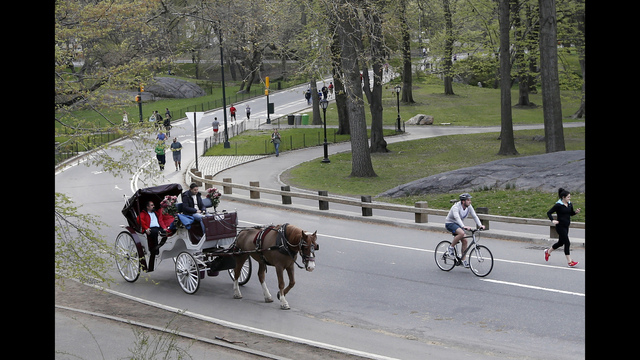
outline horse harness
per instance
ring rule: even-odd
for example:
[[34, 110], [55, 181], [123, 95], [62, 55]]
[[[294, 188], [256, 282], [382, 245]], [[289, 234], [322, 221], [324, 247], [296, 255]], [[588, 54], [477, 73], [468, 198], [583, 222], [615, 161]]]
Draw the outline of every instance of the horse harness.
[[[298, 267], [302, 269], [303, 267], [299, 265], [295, 259], [297, 252], [302, 250], [303, 242], [302, 237], [300, 240], [298, 245], [290, 244], [286, 237], [286, 228], [288, 223], [280, 225], [272, 225], [264, 228], [255, 235], [253, 242], [256, 247], [256, 252], [258, 252], [263, 262], [268, 265], [272, 265], [266, 259], [263, 254], [264, 251], [271, 250], [277, 250], [281, 253], [290, 256]], [[271, 231], [277, 231], [276, 244], [266, 249], [262, 249], [262, 242], [266, 235]], [[299, 248], [294, 252], [291, 251], [290, 247]]]

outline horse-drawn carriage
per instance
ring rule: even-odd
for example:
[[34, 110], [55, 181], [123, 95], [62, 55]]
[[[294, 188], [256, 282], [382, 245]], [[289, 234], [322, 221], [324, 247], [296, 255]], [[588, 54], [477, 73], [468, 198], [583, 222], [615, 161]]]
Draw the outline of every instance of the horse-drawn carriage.
[[[227, 212], [208, 214], [203, 218], [204, 231], [198, 222], [189, 224], [188, 218], [180, 214], [182, 204], [177, 204], [174, 214], [166, 214], [169, 219], [162, 223], [171, 224], [169, 233], [159, 232], [157, 245], [149, 241], [142, 228], [138, 217], [151, 200], [157, 209], [166, 196], [179, 196], [182, 192], [182, 187], [178, 184], [168, 184], [138, 190], [131, 198], [125, 199], [125, 205], [122, 211], [128, 223], [123, 231], [117, 235], [115, 243], [116, 264], [120, 273], [127, 282], [136, 282], [141, 271], [152, 272], [156, 261], [158, 265], [162, 260], [170, 258], [174, 261], [177, 280], [184, 292], [192, 294], [197, 291], [205, 274], [216, 276], [219, 271], [227, 270], [233, 282], [234, 298], [242, 298], [239, 286], [247, 283], [251, 275], [251, 257], [259, 264], [258, 275], [263, 291], [265, 302], [273, 301], [265, 283], [266, 265], [275, 266], [279, 290], [277, 295], [282, 309], [290, 309], [285, 296], [295, 283], [294, 276], [294, 264], [309, 271], [315, 269], [315, 251], [319, 248], [316, 242], [316, 232], [307, 232], [293, 225], [286, 224], [247, 228], [237, 231], [238, 218], [236, 212]], [[283, 271], [287, 272], [289, 283], [287, 287], [284, 286]], [[203, 199], [205, 207], [211, 207], [211, 199]], [[299, 252], [304, 266], [299, 265], [296, 261]]]
[[[234, 268], [236, 267], [236, 258], [233, 245], [237, 234], [237, 212], [207, 213], [203, 220], [205, 227], [204, 234], [201, 226], [197, 222], [185, 226], [179, 218], [185, 219], [180, 213], [182, 204], [175, 204], [175, 214], [164, 214], [166, 222], [171, 224], [169, 232], [158, 234], [158, 243], [150, 246], [148, 238], [142, 230], [138, 217], [150, 200], [158, 209], [166, 196], [180, 197], [183, 188], [177, 183], [140, 189], [131, 197], [125, 200], [125, 205], [122, 211], [128, 223], [123, 231], [117, 235], [115, 243], [116, 264], [121, 275], [127, 282], [136, 282], [141, 271], [152, 272], [157, 264], [168, 258], [173, 259], [178, 282], [185, 293], [192, 294], [197, 291], [205, 274], [216, 277], [220, 271], [227, 270], [232, 280], [235, 280]], [[247, 258], [242, 267], [238, 281], [239, 285], [245, 285], [251, 275], [251, 261]], [[210, 198], [203, 198], [204, 205], [208, 208], [212, 206]]]

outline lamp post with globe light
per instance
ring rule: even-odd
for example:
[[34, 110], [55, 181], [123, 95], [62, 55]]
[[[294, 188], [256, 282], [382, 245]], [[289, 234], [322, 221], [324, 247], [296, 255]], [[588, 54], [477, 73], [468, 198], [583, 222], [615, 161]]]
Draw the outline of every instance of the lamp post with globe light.
[[325, 98], [320, 101], [321, 108], [323, 109], [324, 125], [324, 159], [321, 161], [324, 163], [330, 163], [330, 161], [328, 158], [328, 146], [327, 142], [326, 121], [326, 110], [328, 106], [328, 102]]

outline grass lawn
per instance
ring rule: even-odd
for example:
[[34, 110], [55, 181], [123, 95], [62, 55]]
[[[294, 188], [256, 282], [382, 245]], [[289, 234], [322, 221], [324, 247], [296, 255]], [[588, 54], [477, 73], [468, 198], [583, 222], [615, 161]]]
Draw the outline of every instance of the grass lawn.
[[[353, 195], [375, 195], [401, 184], [435, 174], [505, 158], [497, 155], [500, 144], [498, 137], [499, 133], [451, 136], [417, 140], [391, 144], [387, 147], [392, 151], [385, 154], [372, 154], [372, 162], [378, 178], [351, 178], [351, 153], [332, 155], [330, 164], [313, 161], [299, 165], [284, 174], [283, 179], [293, 186], [317, 190], [326, 190], [331, 194]], [[430, 78], [415, 79], [413, 92], [416, 105], [400, 105], [403, 122], [418, 113], [435, 116], [435, 124], [446, 123], [458, 126], [500, 126], [500, 90], [454, 84], [455, 96], [444, 96], [441, 81]], [[502, 190], [489, 190], [479, 189], [473, 195], [476, 206], [488, 207], [491, 214], [536, 218], [545, 218], [546, 212], [557, 199], [557, 195], [516, 189]], [[544, 135], [544, 130], [515, 131], [516, 148], [521, 156], [545, 154], [545, 143], [533, 140], [534, 135]], [[449, 199], [457, 198], [457, 194], [435, 194], [423, 197], [410, 197], [398, 199], [378, 198], [377, 200], [404, 204], [413, 206], [416, 201], [428, 201], [430, 207], [444, 209], [450, 208]], [[513, 124], [543, 124], [542, 106], [530, 109], [513, 109]], [[567, 128], [564, 133], [567, 151], [585, 149], [585, 128]], [[393, 126], [397, 115], [395, 96], [390, 89], [395, 85], [391, 84], [388, 91], [384, 91], [384, 125]], [[562, 95], [564, 122], [573, 121], [566, 118], [576, 111], [580, 103], [580, 92], [564, 91]], [[585, 194], [573, 193], [572, 198], [575, 205], [584, 211], [574, 217], [573, 221], [585, 221]], [[331, 104], [327, 112], [327, 124], [337, 125], [335, 105]], [[529, 98], [536, 104], [541, 105], [541, 95], [535, 94]], [[512, 99], [517, 99], [517, 90], [513, 90]]]
[[[311, 161], [292, 168], [283, 175], [283, 180], [296, 187], [318, 190], [326, 190], [330, 193], [351, 196], [370, 195], [374, 196], [398, 185], [432, 175], [504, 158], [496, 154], [499, 148], [498, 132], [482, 134], [446, 136], [395, 143], [388, 146], [391, 152], [384, 154], [372, 154], [373, 167], [378, 176], [374, 178], [353, 178], [349, 176], [351, 171], [351, 153], [342, 153], [331, 156], [331, 163], [325, 164], [319, 161]], [[473, 193], [475, 206], [489, 207], [491, 214], [535, 218], [545, 218], [545, 213], [557, 199], [557, 194], [543, 193], [537, 191], [477, 189]], [[543, 135], [544, 130], [540, 129], [515, 131], [516, 147], [521, 157], [545, 153], [545, 143], [533, 140], [534, 135]], [[418, 201], [428, 201], [431, 208], [448, 209], [450, 205], [449, 200], [457, 197], [458, 193], [407, 197], [395, 199], [379, 198], [375, 200], [397, 203], [412, 206]], [[585, 127], [565, 129], [566, 150], [585, 150]], [[584, 194], [572, 193], [572, 200], [583, 212], [574, 217], [573, 221], [584, 221], [584, 198]], [[570, 184], [566, 187], [570, 190]]]

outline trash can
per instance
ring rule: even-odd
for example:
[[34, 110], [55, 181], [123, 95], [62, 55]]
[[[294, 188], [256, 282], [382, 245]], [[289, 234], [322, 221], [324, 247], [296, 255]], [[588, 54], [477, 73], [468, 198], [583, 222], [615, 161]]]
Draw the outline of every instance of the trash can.
[[288, 125], [294, 125], [294, 115], [288, 115], [287, 117], [287, 121]]
[[309, 125], [309, 115], [307, 114], [302, 114], [302, 125]]
[[301, 125], [301, 115], [299, 114], [295, 114], [294, 117], [295, 121], [295, 125]]

